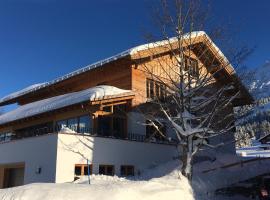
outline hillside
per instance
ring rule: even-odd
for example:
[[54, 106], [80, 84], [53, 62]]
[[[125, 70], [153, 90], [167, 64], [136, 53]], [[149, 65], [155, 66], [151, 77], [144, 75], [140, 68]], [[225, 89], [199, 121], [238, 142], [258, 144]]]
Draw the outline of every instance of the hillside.
[[237, 128], [236, 139], [237, 141], [236, 146], [238, 147], [251, 146], [252, 141], [260, 138], [270, 133], [270, 62], [266, 62], [266, 63], [252, 72], [253, 77], [246, 81], [246, 85], [248, 89], [252, 95], [255, 101], [255, 105], [250, 105], [235, 109], [235, 113], [237, 117], [237, 123], [236, 121]]
[[259, 99], [269, 97], [270, 95], [270, 61], [267, 61], [261, 66], [254, 70], [253, 75], [254, 73], [254, 77], [247, 82], [248, 85], [247, 85], [250, 91], [255, 98], [255, 99]]

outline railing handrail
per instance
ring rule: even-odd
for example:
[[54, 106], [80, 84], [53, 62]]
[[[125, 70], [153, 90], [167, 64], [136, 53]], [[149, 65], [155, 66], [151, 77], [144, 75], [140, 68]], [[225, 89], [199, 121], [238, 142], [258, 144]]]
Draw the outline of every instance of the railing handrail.
[[[89, 136], [106, 138], [117, 139], [132, 141], [141, 142], [153, 143], [160, 144], [174, 144], [177, 142], [173, 141], [154, 139], [147, 138], [146, 135], [139, 134], [135, 133], [130, 133], [130, 132], [124, 135], [124, 136], [120, 134], [118, 135], [111, 135], [99, 134], [93, 131], [93, 130], [94, 129], [85, 127], [86, 128], [81, 128], [80, 132], [78, 133], [77, 131], [70, 129], [75, 132], [73, 133], [68, 133], [68, 132], [65, 134], [76, 134]], [[52, 128], [44, 127], [32, 131], [28, 131], [26, 135], [21, 134], [13, 135], [6, 140], [2, 141], [0, 141], [0, 143], [5, 143], [7, 142], [19, 140], [27, 138], [32, 138], [49, 134], [56, 134], [61, 133], [61, 130], [54, 129]]]

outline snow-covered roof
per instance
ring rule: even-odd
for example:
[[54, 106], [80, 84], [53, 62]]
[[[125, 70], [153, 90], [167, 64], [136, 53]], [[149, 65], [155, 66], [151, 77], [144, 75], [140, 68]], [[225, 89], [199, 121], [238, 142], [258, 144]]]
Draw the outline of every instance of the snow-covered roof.
[[11, 99], [16, 98], [25, 94], [36, 89], [37, 88], [42, 86], [47, 83], [36, 83], [38, 84], [34, 84], [27, 87], [23, 89], [16, 92], [10, 94], [1, 98], [0, 101], [1, 102], [7, 101]]
[[[16, 98], [24, 95], [41, 89], [57, 83], [63, 81], [67, 79], [86, 72], [99, 67], [103, 66], [103, 65], [127, 56], [131, 56], [139, 52], [140, 51], [146, 50], [150, 48], [153, 48], [171, 43], [177, 41], [177, 37], [173, 37], [166, 40], [164, 40], [145, 44], [137, 46], [110, 57], [94, 63], [86, 66], [70, 73], [60, 77], [48, 82], [37, 84], [35, 84], [24, 89], [6, 96], [0, 99], [0, 104], [2, 104], [6, 102]], [[201, 36], [205, 36], [210, 42], [210, 43], [218, 53], [220, 57], [224, 59], [224, 61], [228, 61], [221, 51], [212, 41], [207, 34], [203, 31], [196, 31], [187, 34], [183, 36], [183, 39], [194, 38]]]
[[47, 112], [55, 110], [69, 106], [84, 102], [113, 98], [125, 96], [129, 96], [133, 94], [130, 90], [125, 90], [121, 89], [111, 86], [101, 85], [103, 86], [98, 86], [88, 89], [77, 92], [70, 93], [38, 101], [21, 106], [14, 110], [4, 114], [0, 116], [0, 125], [4, 124], [29, 117], [41, 114]]

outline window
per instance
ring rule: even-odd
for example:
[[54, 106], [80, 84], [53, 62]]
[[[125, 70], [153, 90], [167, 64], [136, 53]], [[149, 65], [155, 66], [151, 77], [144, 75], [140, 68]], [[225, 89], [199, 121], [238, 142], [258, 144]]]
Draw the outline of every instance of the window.
[[102, 135], [103, 136], [110, 136], [111, 134], [110, 135], [111, 129], [111, 117], [105, 116], [99, 116], [98, 119], [98, 134]]
[[146, 88], [147, 98], [154, 99], [158, 98], [160, 100], [164, 100], [166, 96], [166, 86], [162, 83], [161, 82], [150, 79], [147, 79], [146, 82]]
[[198, 61], [195, 59], [189, 57], [185, 57], [185, 65], [184, 69], [185, 71], [189, 71], [190, 76], [194, 77], [198, 77], [199, 75]]
[[[154, 138], [158, 140], [163, 140], [165, 139], [158, 131], [154, 126], [150, 125], [146, 125], [146, 138], [149, 139]], [[167, 130], [166, 125], [165, 123], [161, 123], [161, 124], [157, 122], [154, 124], [157, 125], [159, 130], [160, 130], [165, 137], [166, 137], [166, 132]], [[150, 120], [149, 122], [147, 119], [146, 124], [150, 124]]]
[[104, 116], [100, 115], [98, 118], [98, 135], [102, 136], [106, 136], [106, 137], [110, 136], [118, 138], [124, 138], [125, 136], [126, 124], [126, 120], [125, 116], [117, 115]]
[[11, 141], [12, 137], [12, 133], [6, 133], [5, 136], [5, 141]]
[[125, 119], [117, 117], [114, 117], [113, 120], [113, 136], [118, 138], [122, 138], [124, 137], [125, 123]]
[[93, 174], [92, 173], [92, 165], [89, 166], [89, 170], [87, 165], [84, 165], [83, 168], [84, 169], [83, 172], [84, 175], [88, 175], [88, 169], [89, 171], [89, 175]]
[[76, 132], [78, 132], [78, 118], [71, 118], [67, 120], [67, 127], [72, 130]]
[[114, 174], [114, 166], [112, 165], [99, 165], [99, 174], [108, 175], [113, 176]]
[[0, 133], [0, 142], [5, 142], [13, 140], [12, 139], [13, 134], [9, 132], [5, 133]]
[[152, 80], [148, 80], [149, 84], [148, 82], [149, 85], [148, 87], [149, 89], [149, 98], [154, 98], [154, 81]]
[[130, 165], [121, 165], [121, 176], [134, 176], [134, 166]]
[[61, 128], [66, 127], [67, 127], [67, 120], [60, 120], [62, 121], [57, 121], [56, 125], [57, 123], [57, 130], [61, 130]]
[[[74, 174], [76, 176], [81, 176], [88, 175], [88, 165], [86, 164], [77, 164], [75, 165]], [[89, 175], [93, 174], [92, 173], [92, 164], [89, 165], [89, 170], [90, 174]]]
[[122, 104], [118, 105], [114, 105], [113, 108], [113, 113], [116, 114], [122, 115], [126, 113], [127, 109], [127, 105], [125, 104]]
[[14, 138], [18, 139], [23, 138], [37, 136], [46, 134], [55, 132], [54, 131], [53, 126], [53, 122], [46, 122], [48, 123], [34, 125], [29, 127], [27, 127], [20, 129], [15, 130], [14, 134], [15, 132]]
[[75, 172], [74, 172], [76, 176], [81, 176], [82, 174], [82, 170], [81, 166], [75, 166]]
[[79, 119], [79, 125], [78, 132], [81, 133], [91, 133], [92, 131], [92, 121], [90, 117], [91, 116], [86, 115], [84, 116], [80, 116]]
[[56, 122], [57, 127], [57, 131], [61, 130], [62, 127], [67, 127], [72, 130], [79, 133], [91, 133], [92, 129], [92, 121], [90, 117], [91, 116], [85, 115], [83, 116], [82, 116], [71, 118], [65, 120], [61, 120]]

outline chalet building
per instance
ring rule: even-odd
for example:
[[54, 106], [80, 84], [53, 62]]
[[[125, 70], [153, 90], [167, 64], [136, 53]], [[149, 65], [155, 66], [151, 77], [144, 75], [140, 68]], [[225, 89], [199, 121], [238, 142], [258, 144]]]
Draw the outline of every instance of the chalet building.
[[[172, 128], [168, 126], [162, 131], [171, 140], [165, 140], [161, 138], [150, 139], [149, 137], [154, 130], [145, 125], [145, 118], [135, 108], [149, 101], [153, 95], [163, 96], [160, 83], [148, 77], [142, 69], [142, 64], [154, 62], [157, 56], [168, 56], [169, 52], [161, 48], [165, 44], [159, 41], [156, 45], [146, 44], [128, 50], [114, 56], [95, 63], [51, 81], [30, 86], [0, 99], [0, 106], [16, 103], [20, 106], [13, 110], [0, 116], [0, 188], [9, 187], [36, 182], [51, 182], [55, 183], [72, 182], [75, 176], [87, 175], [87, 173], [126, 176], [132, 176], [153, 165], [173, 159], [177, 154], [175, 146], [175, 139]], [[207, 58], [215, 59], [216, 62], [222, 63], [225, 57], [204, 32], [194, 32], [191, 36], [195, 38], [193, 45], [205, 48], [206, 52], [205, 57], [197, 58], [195, 49], [193, 56], [194, 63], [207, 67]], [[239, 81], [231, 77], [233, 67], [225, 67], [215, 79], [222, 84], [224, 80]], [[243, 97], [234, 103], [237, 105], [244, 104], [250, 101], [249, 96], [244, 88], [240, 88]], [[155, 50], [155, 57], [149, 53], [148, 46]], [[227, 151], [234, 152], [234, 146], [230, 146]]]

